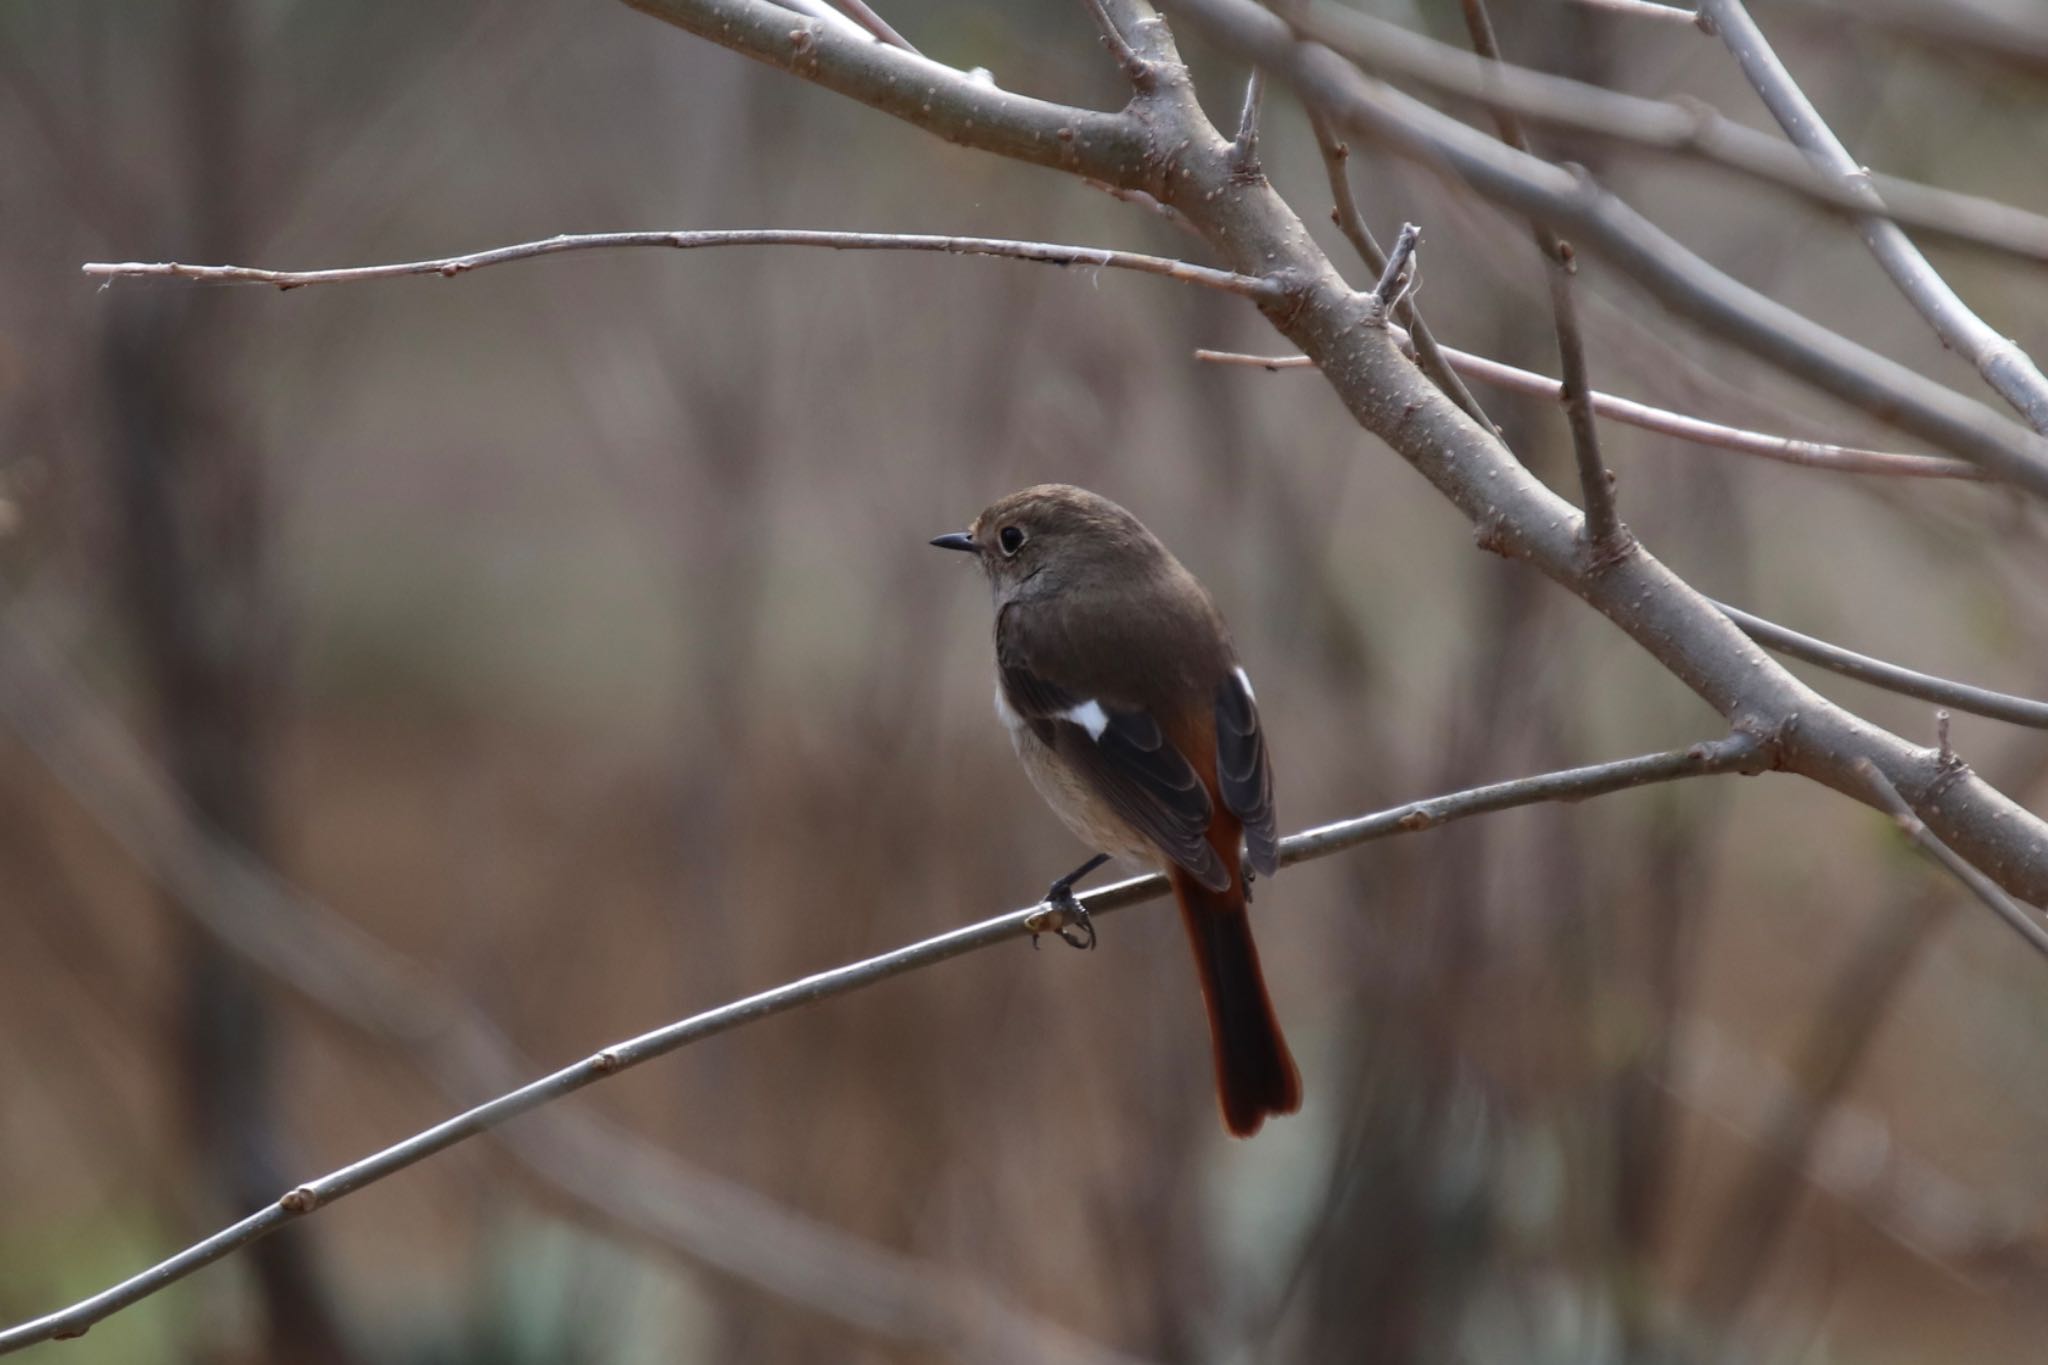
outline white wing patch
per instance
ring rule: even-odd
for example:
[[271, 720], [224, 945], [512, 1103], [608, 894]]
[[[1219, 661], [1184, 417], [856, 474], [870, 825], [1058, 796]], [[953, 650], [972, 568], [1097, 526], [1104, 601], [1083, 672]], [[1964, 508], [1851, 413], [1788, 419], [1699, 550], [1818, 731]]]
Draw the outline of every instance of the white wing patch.
[[1233, 669], [1234, 676], [1246, 699], [1256, 704], [1256, 698], [1252, 685], [1246, 672], [1241, 665]]
[[1088, 700], [1061, 713], [1064, 719], [1081, 727], [1088, 732], [1091, 740], [1099, 742], [1108, 725], [1108, 715], [1098, 701]]

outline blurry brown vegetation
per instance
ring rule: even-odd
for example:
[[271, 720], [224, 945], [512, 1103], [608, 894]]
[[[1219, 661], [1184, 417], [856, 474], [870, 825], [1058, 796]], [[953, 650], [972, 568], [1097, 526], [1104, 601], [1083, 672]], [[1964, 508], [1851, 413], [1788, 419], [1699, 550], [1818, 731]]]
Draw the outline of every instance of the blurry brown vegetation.
[[[794, 226], [973, 233], [1185, 251], [1171, 228], [1073, 183], [948, 146], [650, 22], [621, 6], [80, 0], [0, 10], [0, 562], [6, 626], [63, 654], [75, 686], [143, 738], [202, 819], [486, 1012], [546, 1065], [693, 1010], [1029, 900], [1077, 851], [1027, 788], [990, 716], [982, 586], [923, 541], [1024, 482], [1082, 482], [1136, 509], [1218, 593], [1268, 710], [1286, 829], [1453, 787], [1717, 735], [1719, 721], [1578, 602], [1493, 556], [1309, 376], [1198, 368], [1193, 347], [1271, 348], [1247, 307], [1160, 281], [986, 261], [770, 251], [567, 257], [473, 277], [289, 293], [81, 284], [87, 258], [362, 264], [604, 227]], [[1156, 906], [1109, 922], [1100, 953], [991, 951], [709, 1042], [574, 1101], [816, 1220], [957, 1271], [1102, 1344], [1158, 1360], [1610, 1361], [1737, 1331], [1758, 1359], [2039, 1360], [2048, 1319], [2048, 981], [1999, 924], [1903, 851], [1884, 821], [1805, 782], [1719, 779], [1492, 818], [1290, 871], [1258, 899], [1269, 975], [1304, 1068], [1309, 1107], [1243, 1146], [1220, 1135], [1180, 929]], [[410, 1063], [203, 936], [15, 734], [0, 741], [0, 1320], [50, 1310], [451, 1108]], [[484, 1142], [405, 1172], [35, 1360], [908, 1360], [928, 1357], [610, 1228]], [[2048, 685], [2048, 548], [2039, 519], [1990, 487], [1884, 484], [1766, 466], [1606, 427], [1624, 518], [1701, 589], [1875, 654], [2022, 693]], [[1758, 6], [1840, 133], [1871, 164], [2047, 210], [2048, 72], [1794, 6]], [[1840, 228], [1769, 199], [1589, 146], [1570, 150], [1744, 279], [1929, 373], [1976, 391]], [[1538, 369], [1554, 365], [1541, 272], [1521, 226], [1361, 147], [1353, 173], [1374, 226], [1425, 223], [1423, 302], [1446, 341]], [[1897, 446], [1871, 426], [1670, 325], [1590, 263], [1582, 277], [1595, 383], [1764, 430]], [[1080, 7], [903, 4], [889, 17], [941, 60], [993, 67], [1006, 87], [1112, 108], [1122, 96]], [[1722, 50], [1693, 33], [1537, 6], [1502, 34], [1531, 64], [1754, 116]], [[1960, 252], [1935, 258], [1998, 329], [2048, 353], [2044, 276]], [[1963, 716], [1956, 747], [2030, 809], [2048, 807], [2044, 738]], [[1319, 225], [1323, 175], [1296, 108], [1273, 93], [1262, 148], [1269, 173]], [[1562, 482], [1571, 452], [1554, 410], [1481, 394], [1525, 459]], [[1832, 680], [1821, 686], [1901, 734], [1932, 735], [1925, 705]], [[1787, 1165], [1798, 1093], [1843, 1105]], [[1239, 74], [1193, 51], [1219, 123]]]

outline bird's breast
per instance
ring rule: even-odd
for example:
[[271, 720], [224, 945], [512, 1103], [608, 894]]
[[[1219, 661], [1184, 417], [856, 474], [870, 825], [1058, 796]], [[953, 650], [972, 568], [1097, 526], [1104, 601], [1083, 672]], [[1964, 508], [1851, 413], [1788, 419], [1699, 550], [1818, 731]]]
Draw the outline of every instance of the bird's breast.
[[1160, 865], [1159, 853], [1138, 831], [1127, 823], [1054, 748], [1041, 740], [1028, 721], [1011, 706], [999, 681], [994, 695], [995, 709], [1033, 786], [1069, 830], [1086, 845], [1098, 851], [1135, 859], [1148, 865]]

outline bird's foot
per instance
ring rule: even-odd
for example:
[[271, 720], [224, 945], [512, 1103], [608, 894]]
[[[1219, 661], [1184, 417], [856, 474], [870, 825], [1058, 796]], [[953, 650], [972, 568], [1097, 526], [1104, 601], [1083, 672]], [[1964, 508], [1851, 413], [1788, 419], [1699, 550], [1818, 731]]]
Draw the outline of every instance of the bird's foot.
[[1031, 933], [1034, 950], [1038, 945], [1038, 934], [1053, 931], [1071, 947], [1087, 950], [1097, 947], [1097, 935], [1088, 910], [1073, 894], [1073, 883], [1108, 861], [1108, 854], [1098, 855], [1076, 870], [1056, 880], [1050, 885], [1044, 898], [1045, 909], [1027, 919], [1025, 928]]

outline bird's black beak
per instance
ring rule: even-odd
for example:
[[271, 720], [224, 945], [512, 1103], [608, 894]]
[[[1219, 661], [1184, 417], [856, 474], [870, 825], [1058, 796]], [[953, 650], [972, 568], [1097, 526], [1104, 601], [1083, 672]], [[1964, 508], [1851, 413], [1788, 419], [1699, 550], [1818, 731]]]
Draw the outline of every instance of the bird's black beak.
[[971, 552], [977, 551], [978, 547], [970, 534], [963, 532], [955, 532], [937, 536], [929, 542], [932, 546], [953, 550]]

